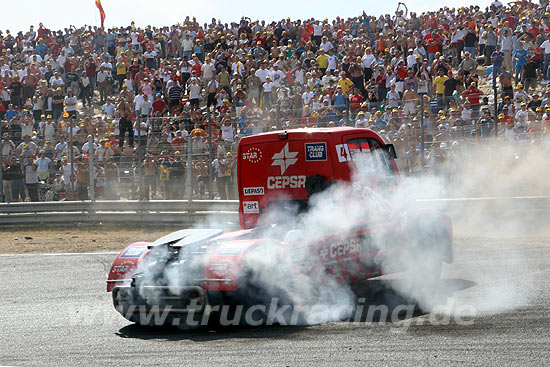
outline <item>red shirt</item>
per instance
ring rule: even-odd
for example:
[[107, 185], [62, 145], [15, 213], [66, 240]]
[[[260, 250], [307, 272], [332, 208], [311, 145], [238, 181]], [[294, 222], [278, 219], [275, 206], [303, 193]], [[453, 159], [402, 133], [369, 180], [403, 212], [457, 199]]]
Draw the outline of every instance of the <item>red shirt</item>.
[[307, 126], [313, 125], [317, 123], [317, 118], [311, 115], [304, 115], [303, 117], [302, 115], [301, 124], [304, 125], [309, 125]]
[[303, 30], [301, 34], [301, 41], [303, 41], [305, 43], [309, 42], [311, 39], [312, 32], [305, 30]]
[[203, 66], [199, 63], [196, 63], [196, 64], [192, 66], [192, 71], [195, 71], [197, 76], [201, 76], [202, 75], [202, 71], [201, 66]]
[[437, 41], [431, 38], [429, 38], [427, 42], [428, 44], [428, 53], [435, 53], [439, 51], [439, 49]]
[[502, 24], [503, 24], [507, 21], [509, 22], [510, 28], [514, 29], [517, 23], [516, 19], [515, 18], [511, 16], [507, 16], [502, 20]]
[[113, 138], [109, 141], [111, 145], [111, 148], [115, 153], [119, 151], [119, 140]]
[[480, 104], [480, 97], [482, 93], [479, 89], [476, 88], [472, 89], [471, 88], [467, 90], [464, 93], [466, 97], [470, 103], [471, 106], [479, 106]]
[[64, 71], [67, 73], [72, 71], [73, 67], [73, 63], [69, 60], [67, 60], [64, 64]]
[[42, 38], [43, 40], [44, 36], [50, 31], [46, 28], [39, 28], [37, 32], [37, 34], [38, 38]]
[[153, 111], [153, 113], [162, 113], [164, 110], [166, 106], [166, 103], [162, 100], [157, 100], [152, 103]]
[[386, 75], [379, 75], [376, 77], [376, 81], [378, 88], [385, 88], [386, 86]]
[[530, 55], [534, 55], [532, 56], [533, 60], [540, 60], [541, 58], [542, 53], [542, 49], [538, 47], [534, 47], [536, 48], [529, 48], [528, 50], [528, 54]]
[[360, 108], [360, 105], [363, 101], [363, 97], [360, 95], [355, 95], [355, 94], [350, 97], [350, 104], [352, 109], [356, 109]]
[[85, 64], [86, 74], [87, 77], [95, 77], [96, 75], [96, 65], [94, 61], [90, 61]]
[[397, 74], [399, 78], [404, 80], [405, 79], [408, 77], [408, 72], [407, 74], [408, 68], [406, 66], [402, 66], [397, 68]]
[[183, 139], [183, 137], [177, 137], [173, 139], [171, 143], [176, 150], [185, 143], [185, 139]]
[[181, 85], [183, 84], [183, 81], [180, 75], [176, 75], [174, 78], [180, 86]]
[[430, 41], [430, 39], [435, 40], [437, 42], [439, 41], [440, 37], [437, 33], [430, 33], [432, 32], [428, 33], [424, 36], [424, 41], [427, 43], [431, 42]]
[[253, 45], [257, 45], [257, 42], [260, 42], [262, 47], [265, 47], [266, 43], [267, 45], [267, 40], [264, 38], [260, 36], [257, 36], [253, 38]]
[[129, 70], [132, 79], [134, 78], [136, 74], [140, 71], [140, 65], [138, 64], [133, 64], [128, 67], [128, 72]]

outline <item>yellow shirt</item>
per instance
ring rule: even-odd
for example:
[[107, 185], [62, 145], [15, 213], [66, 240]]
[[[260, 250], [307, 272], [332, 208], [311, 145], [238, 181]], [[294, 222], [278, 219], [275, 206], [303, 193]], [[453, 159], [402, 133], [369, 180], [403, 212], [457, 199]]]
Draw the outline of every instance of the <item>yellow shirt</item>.
[[438, 76], [434, 78], [433, 83], [433, 84], [436, 88], [436, 94], [444, 94], [444, 85], [445, 81], [449, 79], [448, 76], [444, 75], [442, 76]]
[[345, 78], [343, 79], [339, 79], [338, 84], [337, 82], [337, 87], [341, 87], [343, 92], [347, 94], [351, 87], [355, 85], [354, 84], [349, 78]]
[[127, 72], [126, 68], [126, 64], [123, 62], [118, 62], [116, 65], [117, 76], [118, 75], [125, 75]]
[[328, 66], [328, 61], [327, 63], [328, 57], [328, 55], [326, 54], [320, 54], [316, 59], [317, 63], [318, 61], [319, 68], [324, 69], [326, 69]]

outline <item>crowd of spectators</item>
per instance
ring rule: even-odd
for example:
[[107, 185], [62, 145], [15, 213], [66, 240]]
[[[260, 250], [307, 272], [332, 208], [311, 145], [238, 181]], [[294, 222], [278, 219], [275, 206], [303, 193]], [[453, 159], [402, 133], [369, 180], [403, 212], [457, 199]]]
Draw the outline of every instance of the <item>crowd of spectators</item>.
[[[8, 201], [36, 200], [88, 199], [90, 174], [94, 175], [96, 198], [118, 199], [125, 184], [130, 196], [136, 192], [134, 174], [138, 169], [142, 175], [139, 192], [147, 198], [183, 198], [186, 178], [190, 171], [194, 196], [205, 197], [208, 182], [215, 181], [219, 198], [233, 198], [234, 154], [240, 137], [273, 130], [317, 126], [351, 126], [372, 128], [396, 146], [402, 157], [401, 166], [409, 172], [421, 169], [420, 140], [433, 157], [455, 144], [497, 136], [511, 142], [545, 135], [550, 117], [550, 90], [546, 86], [550, 77], [550, 8], [547, 0], [513, 2], [506, 5], [497, 0], [485, 9], [475, 6], [411, 13], [402, 4], [393, 15], [370, 16], [365, 13], [353, 18], [284, 20], [269, 23], [244, 17], [227, 25], [213, 18], [210, 23], [200, 24], [190, 16], [178, 25], [142, 28], [133, 24], [105, 29], [90, 26], [53, 31], [43, 23], [26, 31], [0, 32], [0, 110], [4, 191]], [[192, 167], [187, 167], [187, 152], [193, 152]], [[493, 85], [499, 93], [496, 102], [493, 97]], [[95, 159], [90, 173], [90, 151]]]

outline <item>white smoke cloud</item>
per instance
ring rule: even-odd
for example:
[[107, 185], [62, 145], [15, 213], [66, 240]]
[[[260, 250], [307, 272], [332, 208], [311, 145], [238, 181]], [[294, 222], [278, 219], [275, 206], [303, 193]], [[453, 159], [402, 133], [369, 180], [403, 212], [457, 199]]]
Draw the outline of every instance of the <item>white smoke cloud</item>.
[[[449, 174], [403, 177], [399, 186], [392, 185], [392, 191], [381, 190], [370, 182], [381, 182], [384, 177], [365, 180], [358, 175], [349, 183], [338, 183], [311, 198], [308, 211], [301, 213], [276, 209], [269, 214], [270, 218], [287, 218], [282, 225], [266, 227], [253, 233], [253, 238], [266, 238], [265, 243], [249, 253], [243, 271], [252, 288], [240, 294], [252, 302], [260, 302], [275, 298], [283, 304], [292, 304], [302, 312], [302, 317], [294, 321], [301, 324], [320, 323], [355, 318], [353, 312], [359, 308], [357, 294], [348, 283], [342, 282], [338, 273], [328, 274], [320, 266], [324, 261], [330, 272], [331, 267], [322, 256], [323, 240], [330, 246], [331, 242], [345, 240], [347, 234], [359, 228], [368, 228], [370, 233], [362, 238], [370, 248], [379, 252], [372, 260], [374, 265], [384, 273], [392, 273], [397, 268], [406, 271], [381, 280], [387, 294], [383, 297], [390, 305], [389, 314], [401, 307], [406, 311], [411, 305], [425, 311], [434, 310], [459, 317], [485, 313], [501, 312], [528, 304], [536, 290], [536, 284], [525, 287], [532, 279], [529, 274], [530, 265], [519, 246], [495, 253], [495, 263], [490, 266], [485, 262], [481, 263], [474, 257], [461, 256], [457, 267], [460, 271], [453, 273], [454, 266], [443, 266], [443, 279], [430, 279], [430, 274], [439, 275], [443, 251], [434, 250], [446, 244], [439, 242], [443, 223], [438, 216], [425, 212], [416, 217], [419, 208], [428, 204], [419, 200], [429, 197], [474, 197], [546, 194], [548, 189], [540, 172], [550, 172], [543, 147], [535, 146], [519, 150], [513, 147], [503, 147], [503, 141], [495, 141], [466, 149], [454, 151]], [[505, 214], [491, 201], [480, 200], [474, 204], [464, 205], [458, 201], [442, 201], [439, 205], [441, 210], [450, 213], [455, 220], [454, 229], [460, 239], [463, 234], [484, 236], [488, 230], [517, 239], [525, 236], [525, 225], [529, 218]], [[163, 260], [168, 256], [164, 249], [148, 259], [148, 266], [140, 268], [148, 282], [154, 283], [160, 280], [179, 288], [191, 281], [197, 274], [188, 274], [189, 266], [164, 266]], [[382, 254], [390, 249], [400, 237], [415, 247], [413, 251], [401, 250], [390, 255]], [[227, 222], [213, 220], [198, 224], [196, 228], [227, 228]], [[445, 278], [448, 271], [464, 283], [472, 283], [466, 287]], [[194, 260], [197, 270], [204, 266], [207, 254]], [[519, 279], [505, 275], [509, 268], [524, 275]], [[303, 271], [296, 273], [291, 270], [300, 265]], [[282, 243], [288, 236], [290, 244]], [[433, 238], [435, 247], [428, 246]], [[418, 236], [428, 232], [428, 237]]]

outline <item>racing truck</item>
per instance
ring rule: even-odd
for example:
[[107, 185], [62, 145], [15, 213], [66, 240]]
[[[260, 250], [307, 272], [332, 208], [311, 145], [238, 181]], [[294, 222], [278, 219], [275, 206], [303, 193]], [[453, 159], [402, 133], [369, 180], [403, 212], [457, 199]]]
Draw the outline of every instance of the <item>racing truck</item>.
[[[433, 210], [416, 208], [399, 188], [402, 180], [397, 169], [395, 148], [370, 129], [343, 127], [309, 128], [264, 133], [242, 138], [238, 147], [237, 170], [240, 230], [229, 231], [222, 228], [198, 228], [177, 230], [153, 242], [135, 242], [124, 248], [116, 258], [108, 274], [107, 291], [112, 293], [113, 306], [128, 320], [145, 325], [175, 325], [186, 329], [202, 323], [189, 321], [217, 318], [225, 306], [232, 313], [239, 307], [255, 311], [253, 320], [263, 320], [265, 306], [276, 302], [293, 306], [325, 302], [331, 298], [348, 297], [353, 283], [390, 273], [405, 271], [407, 275], [424, 281], [439, 279], [442, 265], [453, 261], [451, 220], [446, 216]], [[150, 317], [152, 311], [163, 317]]]

